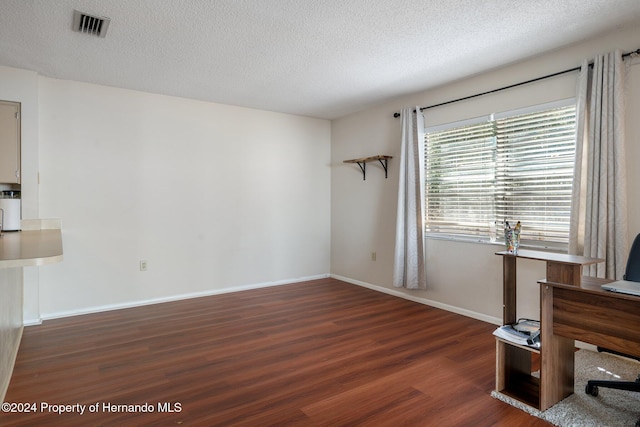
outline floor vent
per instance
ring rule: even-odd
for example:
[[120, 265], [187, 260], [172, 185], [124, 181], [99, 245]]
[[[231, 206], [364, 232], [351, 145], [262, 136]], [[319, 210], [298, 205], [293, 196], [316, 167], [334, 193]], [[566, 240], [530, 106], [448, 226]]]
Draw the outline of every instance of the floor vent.
[[110, 18], [94, 16], [75, 10], [74, 13], [73, 30], [90, 35], [93, 35], [99, 37], [104, 38], [110, 23]]

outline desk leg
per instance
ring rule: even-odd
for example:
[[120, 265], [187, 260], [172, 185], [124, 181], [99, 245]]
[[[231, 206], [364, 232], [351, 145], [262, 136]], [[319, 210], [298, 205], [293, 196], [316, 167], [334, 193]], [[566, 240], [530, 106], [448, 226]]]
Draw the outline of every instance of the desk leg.
[[561, 337], [553, 334], [553, 287], [541, 283], [541, 365], [540, 388], [540, 410], [545, 410], [556, 403], [573, 393], [574, 379], [574, 340]]
[[517, 321], [516, 316], [516, 257], [507, 255], [503, 257], [503, 324], [512, 324]]

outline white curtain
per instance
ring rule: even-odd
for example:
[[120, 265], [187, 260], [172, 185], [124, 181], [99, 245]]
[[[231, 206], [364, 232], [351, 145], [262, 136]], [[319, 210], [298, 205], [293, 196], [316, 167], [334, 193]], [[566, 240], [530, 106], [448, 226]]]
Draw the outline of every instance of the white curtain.
[[415, 107], [415, 114], [413, 108], [405, 108], [401, 110], [401, 123], [402, 127], [400, 164], [399, 169], [399, 183], [393, 282], [394, 287], [403, 287], [409, 289], [426, 289], [425, 253], [424, 244], [424, 132], [423, 117], [419, 107]]
[[585, 274], [600, 278], [621, 279], [624, 273], [628, 249], [624, 123], [624, 65], [621, 52], [616, 52], [597, 56], [591, 69], [587, 61], [583, 62], [578, 80], [577, 115], [577, 136], [576, 159], [570, 228], [569, 253], [606, 259], [605, 263], [590, 266]]

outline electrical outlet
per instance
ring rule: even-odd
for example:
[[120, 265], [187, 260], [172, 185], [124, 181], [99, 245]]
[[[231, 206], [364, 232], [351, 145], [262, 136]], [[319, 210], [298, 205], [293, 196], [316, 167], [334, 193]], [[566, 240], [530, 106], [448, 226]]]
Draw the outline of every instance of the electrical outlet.
[[140, 268], [140, 271], [147, 271], [148, 265], [147, 260], [141, 260], [139, 264]]
[[372, 252], [371, 255], [371, 259], [372, 261], [376, 261], [377, 257], [377, 256], [376, 252]]

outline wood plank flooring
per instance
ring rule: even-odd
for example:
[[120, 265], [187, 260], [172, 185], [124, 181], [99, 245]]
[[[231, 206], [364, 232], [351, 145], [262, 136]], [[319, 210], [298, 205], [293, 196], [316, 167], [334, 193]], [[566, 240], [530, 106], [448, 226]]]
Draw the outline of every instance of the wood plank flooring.
[[[34, 413], [0, 413], [0, 426], [172, 426], [179, 425], [212, 426], [545, 426], [551, 425], [489, 396], [495, 385], [495, 343], [491, 333], [496, 326], [332, 279], [320, 280], [47, 321], [43, 325], [26, 328], [5, 402], [36, 404]], [[78, 407], [65, 408], [73, 413], [57, 414], [55, 405], [86, 405], [81, 416]]]

